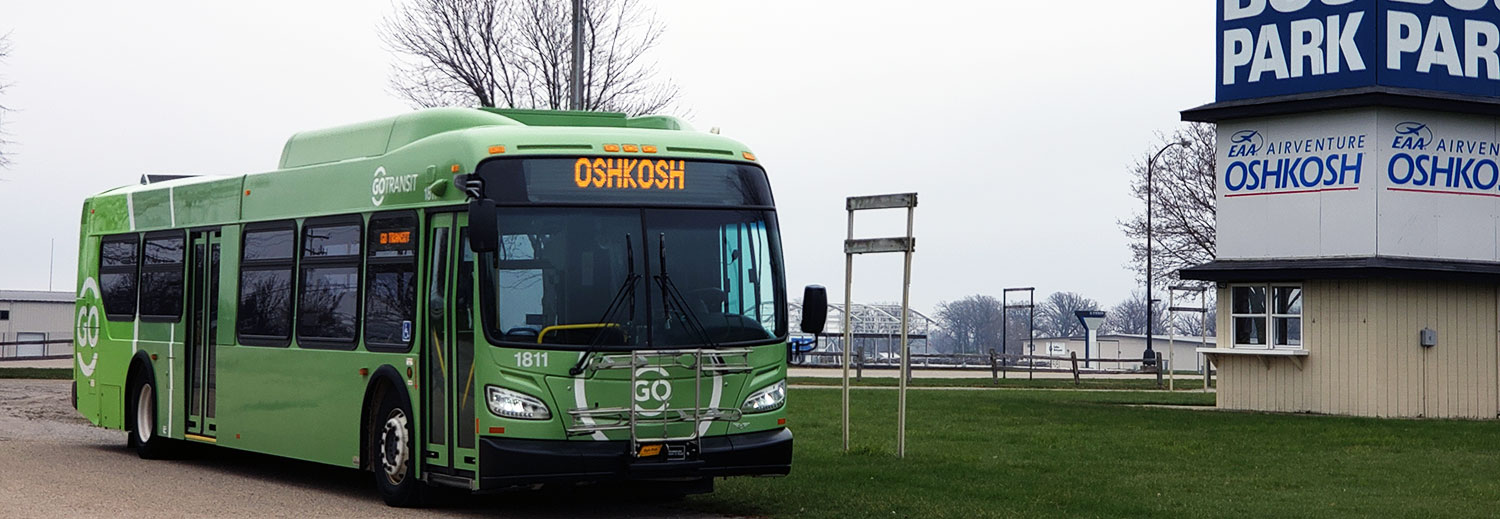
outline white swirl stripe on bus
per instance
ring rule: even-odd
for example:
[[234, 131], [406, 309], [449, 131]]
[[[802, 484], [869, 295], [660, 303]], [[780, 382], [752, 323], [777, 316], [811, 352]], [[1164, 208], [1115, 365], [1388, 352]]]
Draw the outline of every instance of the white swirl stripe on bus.
[[100, 322], [98, 306], [94, 304], [94, 300], [99, 298], [100, 293], [96, 280], [90, 276], [84, 282], [77, 299], [84, 302], [84, 306], [79, 308], [75, 324], [75, 338], [76, 350], [87, 347], [91, 354], [90, 360], [85, 363], [82, 351], [75, 351], [75, 356], [80, 370], [86, 378], [92, 376], [95, 370], [98, 358], [97, 346], [100, 332]]

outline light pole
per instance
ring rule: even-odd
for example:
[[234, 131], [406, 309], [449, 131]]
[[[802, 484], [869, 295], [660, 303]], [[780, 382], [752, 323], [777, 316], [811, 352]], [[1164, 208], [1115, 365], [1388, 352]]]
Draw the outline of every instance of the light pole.
[[1147, 193], [1146, 230], [1146, 345], [1144, 355], [1143, 364], [1155, 364], [1155, 353], [1153, 348], [1154, 330], [1152, 289], [1153, 281], [1152, 258], [1152, 208], [1154, 187], [1153, 180], [1153, 169], [1155, 160], [1162, 154], [1174, 146], [1190, 147], [1190, 142], [1186, 140], [1181, 140], [1166, 144], [1148, 160], [1146, 186]]

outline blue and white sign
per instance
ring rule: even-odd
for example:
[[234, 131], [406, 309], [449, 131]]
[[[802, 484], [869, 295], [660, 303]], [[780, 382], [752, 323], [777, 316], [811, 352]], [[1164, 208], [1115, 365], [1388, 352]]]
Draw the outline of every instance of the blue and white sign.
[[1219, 259], [1270, 259], [1380, 256], [1469, 261], [1500, 261], [1500, 118], [1481, 116], [1374, 107], [1220, 123], [1218, 130], [1217, 184], [1218, 254]]
[[1500, 0], [1219, 0], [1217, 95], [1218, 101], [1226, 101], [1377, 85], [1428, 90], [1437, 92], [1500, 97]]
[[1379, 170], [1375, 153], [1375, 116], [1373, 111], [1355, 112], [1345, 111], [1221, 123], [1218, 129], [1217, 186], [1218, 256], [1222, 259], [1251, 259], [1373, 255], [1376, 241], [1374, 221], [1376, 176]]

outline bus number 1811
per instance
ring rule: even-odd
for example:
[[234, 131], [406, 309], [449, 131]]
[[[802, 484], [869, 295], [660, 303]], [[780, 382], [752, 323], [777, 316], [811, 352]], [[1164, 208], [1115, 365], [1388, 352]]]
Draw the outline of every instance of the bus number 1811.
[[516, 359], [516, 366], [525, 368], [540, 367], [545, 368], [549, 366], [548, 352], [518, 352], [514, 354]]

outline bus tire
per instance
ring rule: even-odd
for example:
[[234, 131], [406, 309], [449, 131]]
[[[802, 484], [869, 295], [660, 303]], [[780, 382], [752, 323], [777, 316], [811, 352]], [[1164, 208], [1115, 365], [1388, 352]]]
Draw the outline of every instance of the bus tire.
[[400, 393], [386, 390], [380, 399], [373, 415], [371, 435], [369, 442], [371, 465], [373, 469], [377, 489], [387, 505], [395, 507], [414, 507], [420, 505], [420, 488], [422, 484], [415, 476], [415, 465], [418, 459], [414, 449], [414, 419], [409, 405], [399, 398]]
[[153, 377], [148, 374], [142, 374], [136, 377], [131, 391], [129, 403], [131, 426], [129, 432], [129, 444], [135, 448], [139, 457], [143, 459], [162, 459], [168, 456], [170, 440], [157, 434], [158, 424], [157, 394]]

